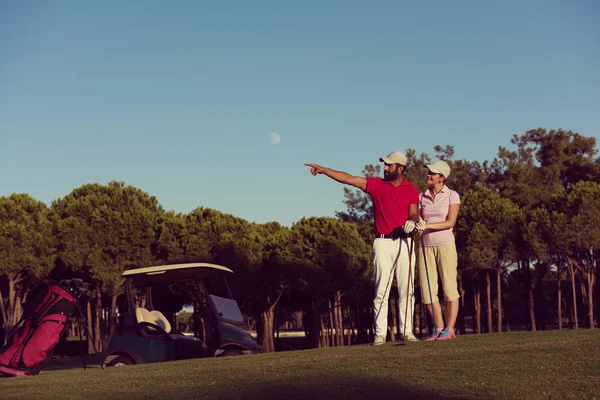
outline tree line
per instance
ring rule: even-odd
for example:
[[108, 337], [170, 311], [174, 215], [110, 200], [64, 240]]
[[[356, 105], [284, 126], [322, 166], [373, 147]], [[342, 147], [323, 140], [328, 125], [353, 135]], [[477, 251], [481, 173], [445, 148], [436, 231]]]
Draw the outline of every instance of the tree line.
[[[373, 333], [372, 316], [373, 285], [371, 256], [372, 232], [372, 207], [365, 193], [344, 188], [345, 211], [336, 212], [336, 217], [305, 217], [288, 227], [275, 222], [258, 224], [202, 206], [186, 214], [165, 210], [154, 196], [116, 180], [105, 185], [86, 184], [48, 205], [22, 193], [0, 198], [0, 305], [4, 339], [22, 315], [22, 305], [34, 286], [43, 280], [80, 277], [92, 283], [93, 290], [86, 305], [89, 336], [88, 349], [102, 349], [118, 327], [117, 314], [124, 290], [122, 272], [127, 269], [153, 265], [201, 261], [226, 265], [235, 272], [231, 287], [245, 315], [256, 328], [259, 342], [269, 351], [275, 351], [275, 334], [287, 316], [305, 329], [308, 347], [341, 346], [371, 341]], [[529, 330], [597, 327], [599, 288], [595, 281], [600, 269], [600, 169], [595, 140], [570, 131], [537, 129], [512, 138], [513, 150], [500, 146], [497, 157], [491, 161], [455, 160], [453, 146], [435, 146], [436, 158], [448, 161], [453, 171], [446, 184], [461, 194], [461, 207], [455, 231], [459, 256], [459, 289], [461, 294], [458, 333], [505, 331], [521, 327]], [[407, 179], [423, 190], [427, 165], [432, 159], [409, 148]], [[182, 293], [174, 293], [163, 301], [161, 310], [175, 322], [175, 313], [190, 300]], [[389, 336], [394, 340], [401, 306], [392, 294]], [[415, 312], [415, 325], [420, 331], [432, 328], [423, 307]], [[367, 176], [380, 176], [379, 165], [367, 165], [362, 172]]]

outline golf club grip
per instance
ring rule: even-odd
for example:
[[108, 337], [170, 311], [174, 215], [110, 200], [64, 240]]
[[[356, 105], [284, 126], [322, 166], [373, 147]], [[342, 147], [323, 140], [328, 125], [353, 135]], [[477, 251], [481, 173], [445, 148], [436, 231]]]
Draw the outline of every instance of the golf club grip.
[[431, 315], [432, 313], [433, 326], [435, 332], [436, 329], [435, 319], [434, 312], [434, 307], [432, 298], [432, 294], [430, 284], [430, 280], [428, 272], [428, 267], [425, 252], [425, 247], [423, 242], [423, 238], [422, 237], [420, 238], [421, 244], [422, 254], [424, 262], [428, 287], [429, 292], [430, 302], [432, 310]]

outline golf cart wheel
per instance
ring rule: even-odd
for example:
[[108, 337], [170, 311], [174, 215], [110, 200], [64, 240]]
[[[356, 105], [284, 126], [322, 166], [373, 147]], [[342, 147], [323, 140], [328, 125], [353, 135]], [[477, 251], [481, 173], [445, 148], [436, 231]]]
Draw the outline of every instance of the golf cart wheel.
[[119, 356], [112, 360], [106, 365], [109, 367], [120, 367], [130, 365], [135, 365], [134, 361], [130, 358], [126, 356]]

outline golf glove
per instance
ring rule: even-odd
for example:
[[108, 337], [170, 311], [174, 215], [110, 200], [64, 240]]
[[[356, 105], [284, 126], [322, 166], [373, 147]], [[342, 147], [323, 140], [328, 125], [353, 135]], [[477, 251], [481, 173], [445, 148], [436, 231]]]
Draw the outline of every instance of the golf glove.
[[425, 229], [427, 224], [426, 223], [424, 220], [420, 220], [415, 224], [415, 228], [419, 231], [424, 231]]
[[405, 233], [410, 233], [414, 230], [415, 226], [415, 222], [411, 220], [408, 220], [404, 223], [403, 228]]

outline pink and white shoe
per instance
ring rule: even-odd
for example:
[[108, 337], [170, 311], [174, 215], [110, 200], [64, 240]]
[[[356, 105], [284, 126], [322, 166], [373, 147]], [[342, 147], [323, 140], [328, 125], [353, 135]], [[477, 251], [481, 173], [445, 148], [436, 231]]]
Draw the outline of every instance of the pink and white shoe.
[[448, 328], [446, 328], [438, 335], [437, 340], [446, 340], [455, 339], [456, 337], [455, 333]]
[[424, 341], [437, 341], [438, 339], [439, 334], [441, 334], [441, 332], [436, 331], [438, 330], [433, 330], [435, 331]]

